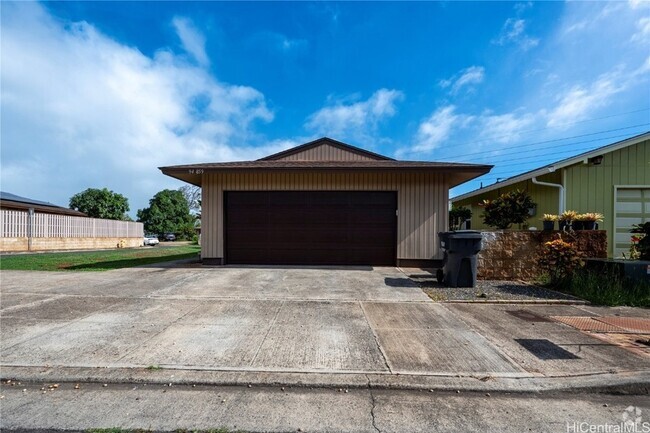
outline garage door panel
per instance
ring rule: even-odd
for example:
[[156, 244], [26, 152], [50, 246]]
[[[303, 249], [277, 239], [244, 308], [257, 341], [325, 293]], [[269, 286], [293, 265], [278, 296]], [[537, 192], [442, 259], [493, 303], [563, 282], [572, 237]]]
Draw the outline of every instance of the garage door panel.
[[650, 220], [650, 188], [646, 187], [639, 188], [635, 187], [626, 187], [622, 186], [617, 188], [616, 193], [614, 235], [614, 257], [622, 257], [624, 254], [628, 256], [631, 243], [631, 235], [630, 230], [634, 224], [642, 224]]
[[228, 200], [229, 204], [240, 206], [246, 205], [255, 206], [260, 206], [268, 201], [269, 197], [265, 192], [248, 192], [245, 194], [228, 194]]
[[391, 265], [395, 264], [396, 236], [396, 192], [325, 191], [253, 192], [226, 192], [225, 218], [226, 222], [226, 262], [245, 264], [317, 264]]
[[241, 227], [243, 228], [250, 227], [253, 225], [262, 225], [268, 223], [268, 217], [263, 209], [253, 208], [245, 210], [239, 210], [228, 215], [230, 227], [238, 228]]
[[342, 242], [348, 242], [348, 236], [346, 231], [331, 229], [321, 229], [317, 231], [310, 228], [300, 228], [287, 231], [272, 230], [268, 232], [268, 241], [276, 246], [287, 244], [291, 245], [298, 244], [302, 245], [319, 244], [323, 245], [331, 244], [336, 245]]

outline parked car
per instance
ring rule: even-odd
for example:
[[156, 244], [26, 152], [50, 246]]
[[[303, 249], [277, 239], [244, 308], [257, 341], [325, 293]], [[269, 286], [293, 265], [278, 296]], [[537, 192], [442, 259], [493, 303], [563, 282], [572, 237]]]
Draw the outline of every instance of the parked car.
[[159, 244], [158, 236], [150, 234], [145, 234], [143, 242], [144, 247], [145, 246], [154, 246], [158, 244]]
[[175, 234], [173, 233], [165, 233], [163, 237], [163, 240], [166, 241], [175, 241], [176, 239]]

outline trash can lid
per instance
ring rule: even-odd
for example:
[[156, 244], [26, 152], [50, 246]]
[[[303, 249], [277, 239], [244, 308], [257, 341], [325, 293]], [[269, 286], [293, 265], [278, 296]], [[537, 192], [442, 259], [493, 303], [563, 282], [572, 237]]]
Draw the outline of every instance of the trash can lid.
[[478, 239], [482, 238], [481, 232], [480, 231], [470, 230], [459, 230], [455, 231], [447, 232], [447, 233], [450, 238], [455, 238]]

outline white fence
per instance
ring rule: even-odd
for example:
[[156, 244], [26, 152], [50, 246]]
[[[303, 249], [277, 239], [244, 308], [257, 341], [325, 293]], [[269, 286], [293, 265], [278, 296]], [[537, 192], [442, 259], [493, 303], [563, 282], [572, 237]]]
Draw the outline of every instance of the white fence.
[[143, 237], [143, 224], [138, 222], [121, 221], [39, 213], [35, 213], [30, 217], [29, 212], [7, 210], [1, 209], [0, 214], [0, 237], [7, 238], [23, 237], [38, 238], [116, 238]]

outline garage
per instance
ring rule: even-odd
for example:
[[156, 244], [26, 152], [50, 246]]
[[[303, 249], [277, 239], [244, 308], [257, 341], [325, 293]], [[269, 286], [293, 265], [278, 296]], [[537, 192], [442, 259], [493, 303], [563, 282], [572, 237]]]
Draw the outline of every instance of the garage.
[[373, 191], [225, 191], [225, 242], [226, 246], [225, 261], [229, 264], [308, 265], [396, 265], [397, 214], [397, 192]]
[[435, 267], [440, 265], [443, 255], [437, 237], [438, 232], [447, 230], [449, 189], [488, 172], [492, 167], [485, 165], [427, 161], [401, 161], [325, 137], [251, 161], [227, 161], [161, 167], [163, 173], [202, 188], [201, 233], [201, 260], [204, 265], [217, 266], [234, 264], [263, 265], [379, 265], [407, 267]]

